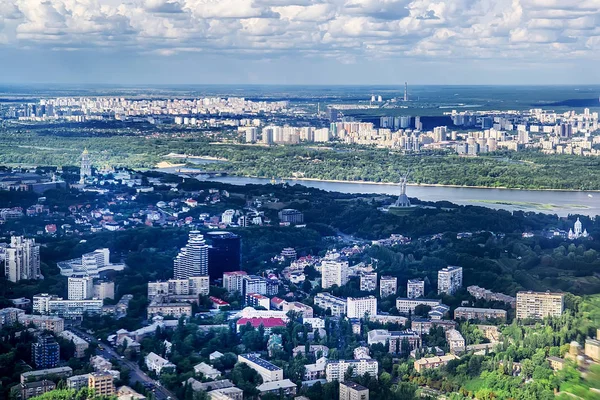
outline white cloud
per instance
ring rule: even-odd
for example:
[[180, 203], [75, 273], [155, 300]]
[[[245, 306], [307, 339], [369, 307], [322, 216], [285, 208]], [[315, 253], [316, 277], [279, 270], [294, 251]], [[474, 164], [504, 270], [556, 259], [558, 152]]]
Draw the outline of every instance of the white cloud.
[[33, 49], [39, 47], [69, 50], [87, 49], [122, 50], [133, 52], [171, 55], [181, 52], [205, 52], [229, 54], [262, 54], [266, 57], [293, 54], [314, 57], [337, 57], [345, 62], [362, 57], [412, 57], [426, 58], [461, 57], [474, 59], [499, 58], [527, 59], [533, 56], [549, 59], [570, 56], [597, 59], [600, 33], [600, 0], [130, 0], [123, 2], [116, 0], [0, 0], [0, 46]]

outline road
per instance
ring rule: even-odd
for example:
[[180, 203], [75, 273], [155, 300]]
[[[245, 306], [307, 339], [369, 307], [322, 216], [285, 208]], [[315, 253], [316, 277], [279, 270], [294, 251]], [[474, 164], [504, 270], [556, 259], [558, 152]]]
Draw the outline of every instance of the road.
[[[125, 367], [130, 370], [130, 383], [139, 382], [144, 385], [152, 384], [156, 400], [177, 399], [175, 395], [164, 387], [156, 385], [156, 381], [151, 378], [143, 371], [139, 367], [137, 363], [123, 358], [109, 345], [104, 342], [102, 342], [96, 350], [96, 354], [101, 356], [114, 363], [118, 363], [121, 367]], [[70, 325], [67, 329], [71, 330], [79, 336], [90, 342], [97, 342], [96, 338], [81, 330]]]

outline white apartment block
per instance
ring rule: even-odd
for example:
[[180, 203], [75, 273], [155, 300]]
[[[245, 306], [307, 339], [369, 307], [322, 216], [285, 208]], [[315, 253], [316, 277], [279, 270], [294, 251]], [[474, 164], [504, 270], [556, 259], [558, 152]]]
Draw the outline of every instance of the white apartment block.
[[407, 283], [407, 298], [411, 299], [416, 298], [423, 297], [425, 294], [425, 283], [423, 280], [417, 279], [410, 279]]
[[462, 287], [463, 272], [462, 267], [453, 266], [449, 266], [438, 271], [438, 294], [446, 294], [451, 295], [453, 294]]
[[65, 318], [81, 318], [85, 314], [101, 314], [102, 312], [103, 300], [94, 299], [74, 300], [65, 300], [59, 297], [45, 293], [36, 295], [33, 298], [33, 311], [45, 315], [54, 315]]
[[373, 296], [369, 296], [362, 298], [354, 298], [348, 297], [346, 302], [347, 310], [347, 314], [346, 312], [348, 318], [362, 318], [366, 315], [377, 315], [377, 298]]
[[426, 299], [418, 298], [420, 299], [404, 298], [398, 298], [396, 301], [396, 307], [399, 313], [406, 314], [413, 313], [416, 307], [420, 305], [424, 305], [428, 306], [432, 308], [441, 304], [441, 300], [437, 299]]
[[68, 300], [82, 300], [91, 299], [94, 293], [93, 278], [89, 276], [82, 276], [74, 275], [68, 278]]
[[326, 289], [336, 285], [340, 287], [344, 285], [348, 282], [349, 276], [349, 265], [348, 261], [327, 260], [323, 260], [321, 264], [321, 268], [322, 280], [321, 285], [323, 289]]
[[151, 352], [146, 356], [145, 361], [146, 366], [149, 370], [153, 371], [158, 375], [160, 375], [163, 369], [175, 370], [175, 365], [170, 362], [166, 359], [160, 356], [153, 352]]
[[465, 350], [465, 339], [458, 330], [454, 329], [449, 329], [451, 330], [446, 331], [446, 339], [451, 353], [459, 352]]
[[346, 371], [352, 367], [353, 376], [362, 376], [366, 373], [375, 378], [378, 376], [378, 362], [373, 359], [361, 359], [359, 360], [344, 360], [328, 361], [326, 367], [326, 378], [328, 382], [337, 381], [343, 381]]
[[360, 289], [361, 291], [370, 292], [375, 291], [377, 287], [377, 273], [363, 273], [360, 277]]
[[223, 272], [223, 287], [230, 293], [242, 293], [243, 289], [243, 277], [248, 274], [244, 271], [233, 271], [229, 272]]
[[40, 245], [36, 244], [34, 239], [26, 239], [21, 236], [13, 236], [9, 246], [5, 250], [5, 277], [12, 282], [18, 282], [21, 280], [38, 279], [42, 278], [40, 267]]
[[114, 282], [108, 281], [102, 281], [94, 284], [94, 293], [93, 297], [102, 300], [106, 298], [114, 299], [115, 295]]
[[47, 330], [57, 334], [64, 331], [64, 319], [59, 317], [54, 316], [38, 315], [30, 315], [20, 314], [18, 318], [19, 322], [24, 326], [28, 326], [32, 324], [38, 329], [43, 330]]
[[63, 331], [58, 335], [68, 340], [73, 342], [75, 346], [75, 352], [74, 356], [77, 358], [83, 358], [85, 355], [85, 351], [89, 346], [88, 342], [83, 339], [70, 331]]
[[238, 356], [238, 362], [247, 364], [251, 368], [255, 370], [262, 378], [264, 383], [268, 382], [277, 381], [283, 380], [283, 370], [279, 367], [253, 354], [243, 354]]
[[254, 275], [244, 275], [242, 281], [242, 294], [256, 293], [264, 295], [268, 294], [267, 293], [267, 282], [266, 278], [260, 276]]
[[208, 295], [209, 291], [209, 276], [195, 276], [184, 279], [172, 279], [165, 281], [149, 282], [147, 295], [149, 300], [153, 299], [157, 296], [184, 295]]
[[331, 310], [331, 316], [341, 316], [342, 314], [346, 314], [347, 306], [346, 300], [332, 295], [328, 293], [324, 292], [315, 295], [314, 300], [314, 304], [319, 307], [325, 310]]
[[380, 280], [380, 297], [383, 298], [393, 295], [397, 294], [397, 278], [390, 276], [382, 276]]
[[517, 293], [516, 308], [516, 319], [542, 319], [546, 317], [558, 317], [564, 312], [564, 293], [522, 291]]
[[198, 231], [190, 231], [188, 242], [185, 247], [181, 249], [174, 261], [174, 279], [186, 279], [195, 276], [208, 276], [208, 246], [205, 241], [203, 235]]

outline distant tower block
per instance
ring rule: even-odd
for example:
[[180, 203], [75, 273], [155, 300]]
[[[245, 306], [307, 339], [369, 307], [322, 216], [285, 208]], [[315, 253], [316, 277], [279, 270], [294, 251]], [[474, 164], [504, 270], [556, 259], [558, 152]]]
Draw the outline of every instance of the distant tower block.
[[407, 82], [405, 82], [404, 95], [404, 100], [405, 102], [408, 101], [408, 95]]
[[86, 147], [83, 152], [81, 156], [80, 180], [80, 184], [85, 184], [85, 178], [87, 177], [91, 177], [92, 175], [91, 162], [90, 163], [89, 153]]
[[406, 194], [406, 189], [409, 173], [408, 171], [400, 180], [399, 184], [400, 186], [400, 194], [398, 198], [394, 204], [394, 207], [410, 207], [411, 205], [409, 199]]

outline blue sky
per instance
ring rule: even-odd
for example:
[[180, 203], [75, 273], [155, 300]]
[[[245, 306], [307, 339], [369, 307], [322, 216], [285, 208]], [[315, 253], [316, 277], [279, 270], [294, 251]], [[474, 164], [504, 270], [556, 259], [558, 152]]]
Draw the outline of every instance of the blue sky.
[[495, 84], [600, 83], [600, 0], [124, 0], [0, 0], [0, 83], [129, 83], [136, 84], [233, 83], [342, 84], [400, 84], [406, 80], [414, 84]]

